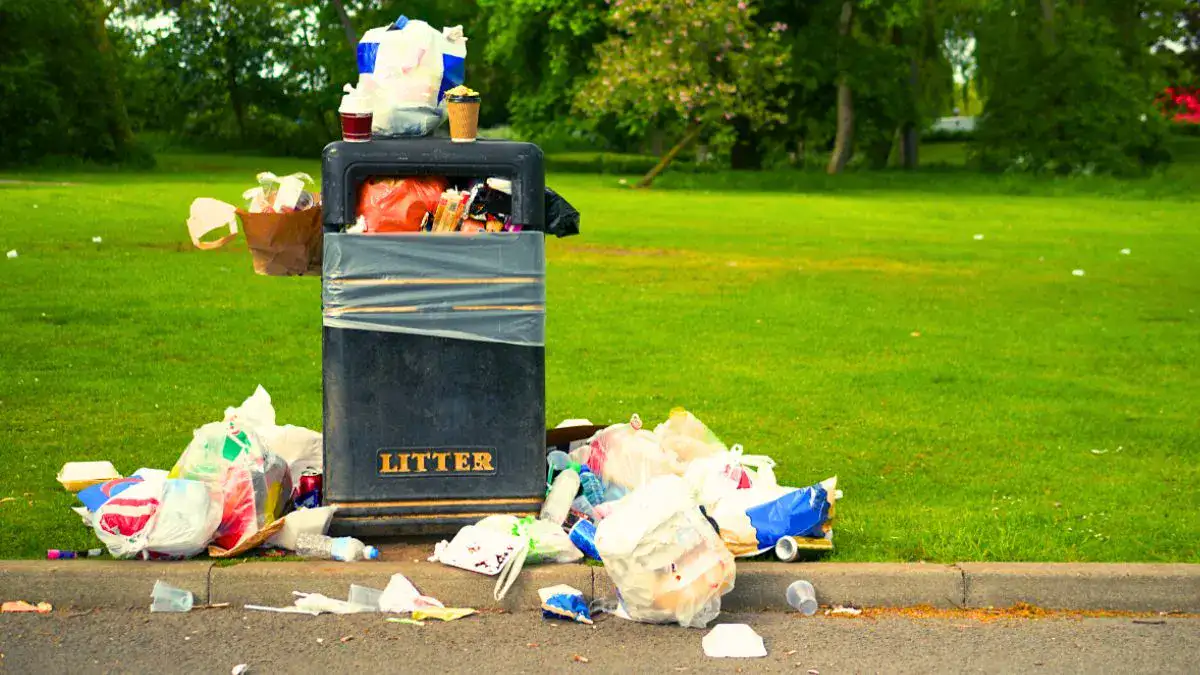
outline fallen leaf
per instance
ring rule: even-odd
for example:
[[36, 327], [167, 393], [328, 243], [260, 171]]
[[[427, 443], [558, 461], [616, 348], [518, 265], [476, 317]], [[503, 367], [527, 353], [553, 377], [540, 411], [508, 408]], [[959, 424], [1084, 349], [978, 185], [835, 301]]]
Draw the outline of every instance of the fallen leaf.
[[573, 661], [581, 663], [590, 663], [588, 658], [578, 654], [573, 655]]

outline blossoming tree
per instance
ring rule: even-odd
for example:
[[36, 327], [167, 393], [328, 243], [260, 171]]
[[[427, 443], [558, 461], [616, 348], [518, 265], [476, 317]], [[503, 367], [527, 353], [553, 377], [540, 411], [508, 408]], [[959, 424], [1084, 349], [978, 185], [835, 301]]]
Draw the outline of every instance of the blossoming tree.
[[778, 39], [786, 25], [759, 26], [753, 19], [756, 9], [746, 0], [609, 0], [608, 20], [611, 36], [597, 47], [591, 75], [575, 96], [575, 110], [592, 118], [611, 116], [630, 133], [641, 134], [658, 125], [682, 129], [680, 139], [637, 185], [649, 186], [682, 149], [705, 133], [725, 129], [733, 118], [740, 117], [759, 127], [783, 121], [784, 86], [788, 55]]

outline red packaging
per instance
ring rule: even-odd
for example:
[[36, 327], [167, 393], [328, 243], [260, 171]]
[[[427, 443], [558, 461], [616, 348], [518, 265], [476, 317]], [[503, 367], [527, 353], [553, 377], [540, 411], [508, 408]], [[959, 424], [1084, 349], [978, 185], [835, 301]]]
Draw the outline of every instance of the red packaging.
[[446, 179], [439, 177], [423, 177], [419, 178], [373, 178], [365, 182], [360, 191], [358, 213], [365, 219], [365, 231], [369, 233], [404, 232], [418, 232], [426, 214], [436, 210], [440, 199], [447, 186]]

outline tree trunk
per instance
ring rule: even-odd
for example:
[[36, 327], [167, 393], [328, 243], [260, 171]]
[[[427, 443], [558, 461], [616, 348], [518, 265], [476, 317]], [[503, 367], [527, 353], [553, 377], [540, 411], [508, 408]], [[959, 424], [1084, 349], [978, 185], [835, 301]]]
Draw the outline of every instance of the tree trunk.
[[[919, 134], [915, 123], [910, 121], [901, 126], [900, 137], [900, 164], [903, 169], [910, 170], [918, 167], [918, 156]], [[915, 57], [910, 60], [910, 76], [909, 81], [911, 93], [915, 101], [919, 95], [919, 64]]]
[[1048, 45], [1052, 45], [1056, 42], [1055, 27], [1055, 0], [1040, 0], [1044, 24], [1044, 34]]
[[111, 136], [116, 154], [116, 159], [120, 159], [134, 144], [134, 137], [123, 95], [117, 64], [105, 23], [111, 9], [103, 3], [89, 4], [84, 6], [92, 10], [93, 16], [89, 26], [90, 38], [94, 44], [98, 58], [98, 66], [97, 71], [102, 81], [100, 89], [103, 98], [95, 108], [97, 114], [104, 116], [106, 129]]
[[733, 125], [736, 135], [736, 139], [731, 151], [731, 168], [735, 170], [762, 170], [762, 159], [759, 147], [759, 139], [747, 118], [739, 116], [733, 120]]
[[344, 30], [349, 46], [352, 51], [356, 51], [357, 47], [358, 37], [357, 33], [346, 10], [342, 0], [331, 0]]
[[[854, 116], [852, 91], [848, 82], [848, 74], [844, 71], [839, 75], [837, 97], [837, 128], [834, 146], [826, 172], [832, 174], [840, 173], [848, 162], [852, 151], [853, 139]], [[839, 25], [839, 35], [843, 43], [849, 33], [853, 17], [854, 7], [852, 0], [844, 0]]]
[[701, 125], [697, 124], [691, 127], [681, 140], [664, 155], [657, 165], [648, 172], [636, 185], [637, 188], [643, 188], [650, 187], [657, 176], [661, 174], [680, 152], [688, 145], [699, 137], [702, 129]]

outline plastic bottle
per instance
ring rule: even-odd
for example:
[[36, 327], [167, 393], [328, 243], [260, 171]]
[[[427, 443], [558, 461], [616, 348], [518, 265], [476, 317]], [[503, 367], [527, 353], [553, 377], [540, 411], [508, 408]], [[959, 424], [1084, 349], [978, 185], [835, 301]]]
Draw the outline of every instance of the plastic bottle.
[[585, 495], [578, 495], [572, 503], [571, 507], [571, 511], [581, 514], [590, 520], [594, 520], [595, 516], [594, 508]]
[[539, 515], [539, 519], [552, 522], [561, 527], [565, 521], [570, 509], [571, 505], [580, 489], [580, 480], [579, 465], [573, 463], [555, 478], [550, 491], [547, 496]]
[[786, 598], [788, 602], [792, 607], [806, 616], [811, 616], [816, 613], [818, 606], [815, 595], [815, 590], [809, 581], [798, 580], [789, 585], [786, 591]]
[[600, 478], [594, 473], [590, 469], [587, 464], [582, 464], [580, 471], [580, 478], [582, 493], [587, 499], [593, 507], [604, 502], [605, 488]]
[[318, 534], [302, 534], [297, 537], [296, 551], [301, 557], [352, 562], [363, 560], [373, 560], [378, 558], [378, 550], [372, 546], [366, 546], [359, 540], [349, 537], [335, 538]]

